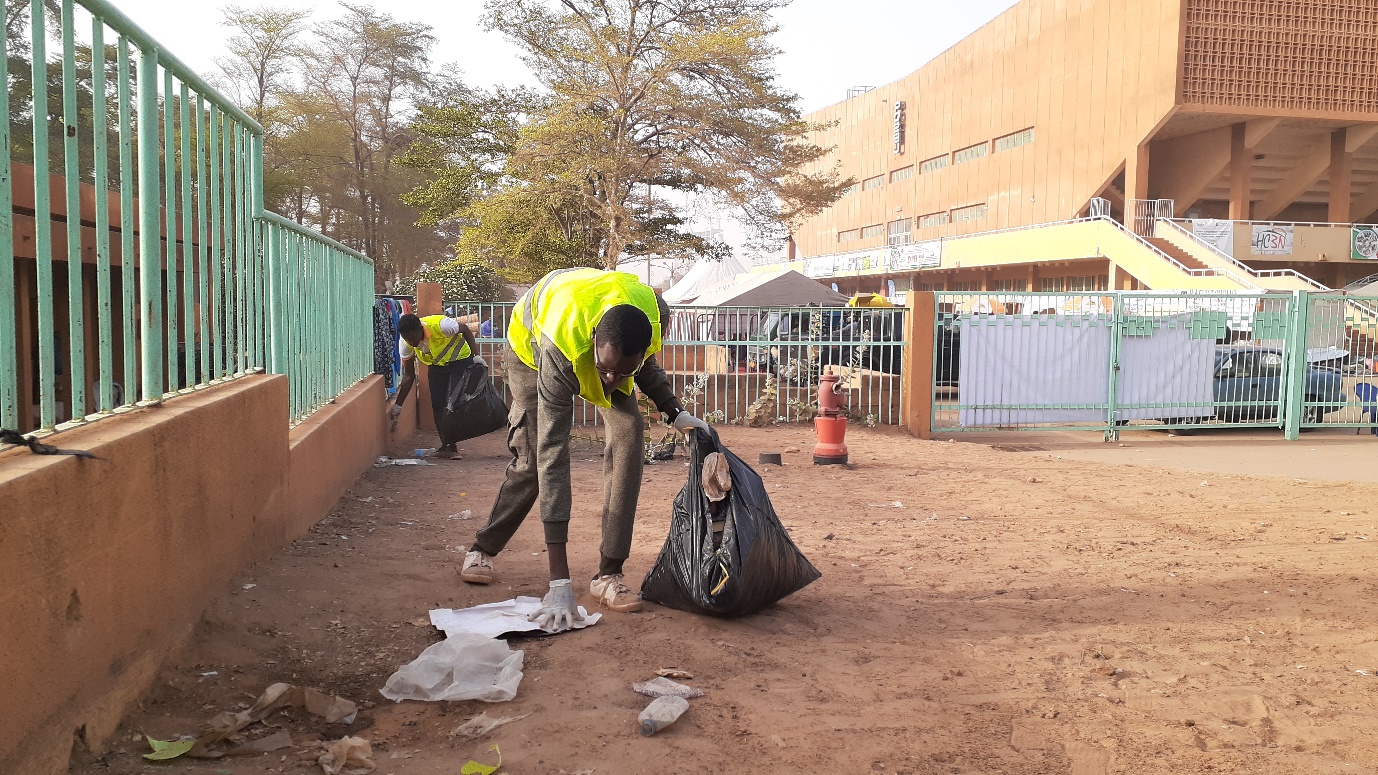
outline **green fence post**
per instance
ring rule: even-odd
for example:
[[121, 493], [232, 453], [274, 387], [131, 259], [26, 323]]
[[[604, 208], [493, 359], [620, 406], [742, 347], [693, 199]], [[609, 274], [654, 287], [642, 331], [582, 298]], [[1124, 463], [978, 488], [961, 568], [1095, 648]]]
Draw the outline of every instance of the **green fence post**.
[[31, 40], [31, 72], [33, 88], [32, 126], [35, 202], [35, 243], [38, 337], [38, 380], [41, 429], [52, 429], [56, 423], [54, 311], [52, 277], [53, 270], [49, 143], [48, 139], [49, 105], [46, 44], [47, 36], [44, 0], [30, 0]]
[[139, 227], [140, 323], [142, 368], [142, 401], [148, 403], [159, 403], [163, 394], [163, 303], [160, 290], [162, 263], [160, 232], [161, 200], [159, 173], [159, 116], [157, 87], [158, 55], [152, 44], [142, 44], [139, 49], [137, 122], [139, 195]]
[[1306, 371], [1306, 355], [1309, 327], [1310, 291], [1293, 291], [1292, 307], [1293, 313], [1289, 334], [1285, 361], [1287, 372], [1283, 393], [1284, 433], [1286, 440], [1298, 440], [1304, 412]]
[[[11, 156], [9, 152], [0, 154], [0, 310], [16, 310], [11, 163]], [[0, 322], [0, 427], [26, 431], [19, 423], [18, 390], [18, 349], [15, 317], [12, 313], [6, 320]], [[10, 149], [10, 129], [9, 90], [0, 97], [0, 147]], [[8, 84], [8, 54], [6, 36], [0, 34], [0, 77]]]
[[105, 74], [106, 56], [104, 41], [104, 21], [99, 15], [93, 16], [92, 39], [92, 98], [93, 154], [95, 201], [95, 237], [97, 284], [97, 310], [98, 322], [97, 341], [99, 349], [99, 390], [97, 398], [97, 411], [104, 413], [113, 409], [113, 344], [111, 290], [111, 260], [110, 249], [108, 151], [107, 143], [108, 123]]
[[1107, 425], [1104, 435], [1105, 442], [1117, 441], [1119, 437], [1118, 424], [1118, 390], [1120, 367], [1120, 357], [1121, 325], [1123, 318], [1122, 295], [1119, 291], [1112, 294], [1112, 310], [1110, 324], [1110, 359], [1108, 372]]
[[78, 113], [76, 91], [74, 0], [63, 0], [61, 8], [62, 46], [63, 54], [62, 71], [63, 139], [68, 289], [69, 392], [70, 404], [68, 413], [70, 421], [82, 422], [86, 415], [85, 341], [80, 202], [81, 171], [79, 161]]
[[122, 34], [117, 40], [117, 108], [119, 127], [120, 195], [122, 306], [122, 338], [124, 386], [123, 404], [132, 404], [138, 401], [138, 368], [136, 323], [138, 316], [135, 293], [136, 277], [135, 271], [136, 257], [135, 244], [136, 218], [132, 209], [135, 199], [134, 177], [135, 173], [133, 148], [134, 124], [132, 118], [131, 79], [129, 44]]

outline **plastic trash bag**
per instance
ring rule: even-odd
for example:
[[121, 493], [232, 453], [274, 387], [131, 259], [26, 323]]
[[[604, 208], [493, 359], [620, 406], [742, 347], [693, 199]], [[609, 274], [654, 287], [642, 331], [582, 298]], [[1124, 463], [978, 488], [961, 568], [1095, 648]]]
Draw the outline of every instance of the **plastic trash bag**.
[[[796, 548], [772, 507], [761, 478], [748, 465], [721, 445], [716, 432], [708, 434], [695, 430], [690, 436], [688, 482], [675, 499], [669, 534], [657, 560], [642, 584], [642, 598], [676, 609], [721, 616], [739, 616], [755, 613], [819, 579], [820, 573]], [[715, 515], [701, 483], [704, 460], [712, 452], [721, 452], [728, 461], [731, 483], [725, 502], [716, 506], [716, 521], [724, 523], [719, 544], [715, 549], [713, 526]]]
[[506, 642], [477, 635], [457, 634], [428, 647], [411, 663], [402, 667], [388, 679], [381, 692], [387, 699], [442, 701], [477, 700], [488, 702], [504, 702], [514, 698], [523, 675], [524, 651], [511, 649]]
[[487, 366], [479, 363], [471, 363], [453, 383], [446, 404], [447, 412], [443, 420], [446, 440], [452, 442], [467, 440], [507, 427], [508, 408], [489, 378]]

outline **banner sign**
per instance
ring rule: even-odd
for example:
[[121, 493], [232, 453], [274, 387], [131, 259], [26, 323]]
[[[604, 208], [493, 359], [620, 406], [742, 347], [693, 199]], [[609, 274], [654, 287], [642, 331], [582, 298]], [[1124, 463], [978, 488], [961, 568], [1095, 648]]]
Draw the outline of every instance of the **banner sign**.
[[1252, 225], [1251, 251], [1252, 255], [1293, 255], [1294, 227], [1290, 225]]
[[1378, 259], [1378, 227], [1367, 226], [1363, 227], [1355, 227], [1351, 228], [1351, 259], [1358, 260], [1373, 260]]
[[898, 154], [902, 153], [904, 141], [905, 121], [905, 101], [897, 101], [894, 106], [893, 113], [893, 153]]
[[832, 276], [833, 272], [833, 255], [814, 257], [806, 259], [804, 263], [804, 274], [811, 278], [819, 278]]
[[941, 262], [941, 240], [930, 240], [932, 241], [893, 246], [888, 251], [888, 269], [895, 271], [911, 270], [938, 267]]
[[1195, 236], [1202, 241], [1214, 247], [1225, 255], [1233, 257], [1234, 253], [1234, 222], [1227, 220], [1205, 219], [1194, 219], [1192, 223], [1192, 229]]

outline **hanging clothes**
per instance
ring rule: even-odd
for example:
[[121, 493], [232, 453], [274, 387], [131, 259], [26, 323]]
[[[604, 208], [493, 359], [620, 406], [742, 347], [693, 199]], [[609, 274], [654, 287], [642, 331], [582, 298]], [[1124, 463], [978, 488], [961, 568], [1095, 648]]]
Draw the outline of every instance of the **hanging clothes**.
[[389, 299], [378, 299], [375, 303], [373, 313], [373, 337], [374, 373], [384, 376], [387, 391], [392, 393], [397, 383], [394, 365], [395, 361], [396, 343], [398, 336], [391, 305]]

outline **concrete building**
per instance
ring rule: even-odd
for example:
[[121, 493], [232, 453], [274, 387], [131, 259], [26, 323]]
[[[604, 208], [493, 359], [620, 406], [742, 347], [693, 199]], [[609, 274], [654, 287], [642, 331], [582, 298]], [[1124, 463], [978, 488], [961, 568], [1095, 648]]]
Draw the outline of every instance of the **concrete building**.
[[875, 89], [854, 88], [847, 99], [806, 117], [823, 125], [814, 141], [835, 149], [827, 162], [858, 183], [834, 207], [794, 229], [787, 257], [812, 277], [832, 278], [842, 290], [938, 289], [957, 290], [1233, 289], [1337, 287], [1377, 271], [1378, 230], [1351, 227], [1378, 218], [1378, 4], [1340, 0], [1024, 0], [904, 79]]

